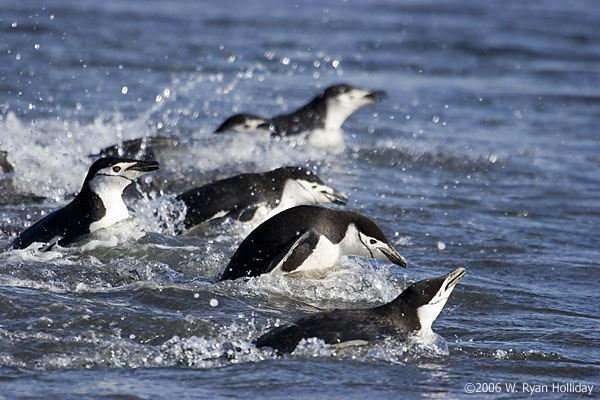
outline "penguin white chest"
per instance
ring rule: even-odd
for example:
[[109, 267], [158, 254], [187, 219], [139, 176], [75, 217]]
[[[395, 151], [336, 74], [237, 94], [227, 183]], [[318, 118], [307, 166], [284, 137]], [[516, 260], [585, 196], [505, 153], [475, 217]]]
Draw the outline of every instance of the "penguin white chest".
[[122, 192], [129, 182], [126, 181], [122, 183], [117, 181], [121, 185], [115, 185], [115, 181], [97, 180], [93, 180], [91, 183], [91, 187], [94, 192], [101, 200], [105, 210], [105, 215], [100, 219], [90, 224], [90, 233], [100, 229], [108, 227], [116, 223], [129, 217], [129, 212], [122, 198]]
[[337, 149], [343, 149], [344, 140], [341, 128], [328, 129], [326, 128], [318, 128], [311, 131], [308, 136], [308, 143], [313, 146], [322, 148]]

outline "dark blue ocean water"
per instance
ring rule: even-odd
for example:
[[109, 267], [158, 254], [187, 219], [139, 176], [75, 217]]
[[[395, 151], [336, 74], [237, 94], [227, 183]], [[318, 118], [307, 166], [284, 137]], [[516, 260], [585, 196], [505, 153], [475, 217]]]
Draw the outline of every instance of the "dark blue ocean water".
[[[79, 189], [91, 160], [87, 155], [124, 139], [160, 135], [178, 138], [180, 145], [159, 155], [162, 168], [129, 193], [128, 204], [135, 216], [79, 247], [45, 253], [4, 250], [0, 255], [0, 399], [159, 398], [449, 398], [484, 397], [530, 397], [527, 388], [547, 389], [532, 398], [588, 397], [554, 388], [552, 384], [595, 384], [592, 396], [600, 394], [600, 315], [597, 301], [600, 272], [600, 9], [596, 1], [307, 1], [294, 3], [277, 1], [0, 1], [0, 150], [6, 151], [15, 172], [0, 174], [0, 249], [41, 215], [66, 203]], [[173, 226], [157, 223], [155, 213], [174, 214], [174, 194], [217, 178], [295, 164], [313, 168], [328, 184], [349, 195], [348, 208], [374, 218], [409, 263], [407, 271], [382, 262], [353, 257], [342, 258], [337, 273], [320, 281], [264, 276], [245, 282], [213, 283], [251, 226], [230, 222], [174, 237]], [[410, 282], [441, 275], [458, 266], [468, 270], [433, 327], [447, 342], [448, 354], [412, 349], [392, 340], [335, 353], [318, 343], [308, 343], [289, 357], [254, 348], [251, 341], [274, 325], [317, 310], [373, 306], [392, 299]], [[269, 116], [298, 107], [328, 85], [341, 82], [388, 91], [388, 99], [355, 112], [344, 124], [344, 146], [325, 150], [300, 142], [211, 134], [224, 118], [237, 111]], [[517, 392], [510, 393], [506, 385], [515, 383]]]

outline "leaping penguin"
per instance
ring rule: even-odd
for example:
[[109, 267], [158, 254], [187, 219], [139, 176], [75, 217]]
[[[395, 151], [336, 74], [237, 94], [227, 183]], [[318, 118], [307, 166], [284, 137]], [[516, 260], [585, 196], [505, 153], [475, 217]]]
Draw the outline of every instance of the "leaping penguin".
[[245, 238], [234, 254], [221, 277], [221, 281], [254, 276], [266, 273], [281, 273], [319, 271], [332, 267], [342, 255], [355, 255], [386, 260], [406, 268], [406, 260], [397, 252], [381, 230], [373, 221], [363, 215], [348, 211], [334, 210], [317, 206], [303, 205], [284, 210], [262, 223]]
[[125, 158], [110, 157], [99, 159], [92, 164], [85, 179], [81, 190], [72, 202], [44, 217], [25, 230], [12, 243], [14, 249], [23, 249], [35, 242], [47, 243], [47, 247], [43, 250], [48, 250], [57, 243], [61, 246], [66, 246], [80, 240], [86, 235], [102, 228], [108, 227], [128, 217], [128, 210], [122, 198], [123, 190], [137, 178], [148, 172], [157, 170], [160, 166], [154, 161], [143, 161]]
[[247, 173], [216, 181], [180, 194], [177, 199], [184, 202], [186, 207], [186, 213], [184, 223], [186, 229], [210, 220], [222, 217], [229, 217], [243, 221], [253, 220], [257, 223], [283, 210], [302, 204], [327, 203], [345, 204], [347, 199], [345, 195], [324, 184], [318, 176], [305, 168], [299, 167], [284, 167], [263, 173]]
[[385, 336], [395, 337], [405, 340], [410, 336], [432, 333], [431, 325], [438, 316], [456, 285], [465, 274], [464, 268], [457, 268], [446, 275], [436, 278], [423, 280], [413, 284], [406, 289], [395, 299], [391, 302], [375, 308], [363, 309], [332, 310], [307, 316], [289, 325], [276, 328], [259, 337], [255, 343], [257, 347], [270, 347], [281, 353], [291, 353], [303, 338], [316, 338], [321, 339], [328, 344], [334, 345], [346, 342], [354, 342], [363, 343]]
[[383, 91], [357, 88], [347, 84], [337, 84], [329, 87], [314, 98], [306, 105], [290, 113], [278, 115], [270, 119], [266, 119], [249, 114], [237, 114], [227, 119], [215, 132], [220, 133], [227, 131], [244, 132], [269, 132], [274, 136], [286, 136], [300, 134], [304, 132], [331, 131], [339, 130], [347, 118], [355, 111], [364, 106], [384, 99], [388, 95]]

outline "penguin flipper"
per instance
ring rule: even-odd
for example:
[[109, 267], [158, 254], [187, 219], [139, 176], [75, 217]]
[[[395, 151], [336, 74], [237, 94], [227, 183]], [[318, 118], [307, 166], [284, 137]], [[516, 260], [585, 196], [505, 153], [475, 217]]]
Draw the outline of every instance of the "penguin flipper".
[[305, 336], [303, 330], [295, 324], [285, 326], [281, 326], [264, 334], [258, 338], [255, 342], [256, 347], [270, 347], [276, 350], [280, 353], [291, 353]]
[[229, 213], [228, 217], [229, 216], [230, 216], [242, 222], [246, 222], [251, 221], [254, 216], [258, 208], [259, 207], [249, 207], [234, 213]]
[[285, 272], [290, 272], [296, 270], [310, 255], [317, 245], [319, 237], [311, 231], [307, 231], [290, 242], [273, 260], [265, 272], [269, 273], [278, 270]]

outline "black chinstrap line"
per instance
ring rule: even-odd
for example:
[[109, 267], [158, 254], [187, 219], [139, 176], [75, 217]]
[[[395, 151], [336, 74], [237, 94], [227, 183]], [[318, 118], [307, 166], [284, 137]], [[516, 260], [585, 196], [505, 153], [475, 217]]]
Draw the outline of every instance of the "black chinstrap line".
[[365, 242], [362, 239], [360, 235], [360, 232], [357, 233], [357, 234], [360, 242], [366, 247], [369, 252], [371, 256], [371, 258], [375, 258], [372, 252]]

